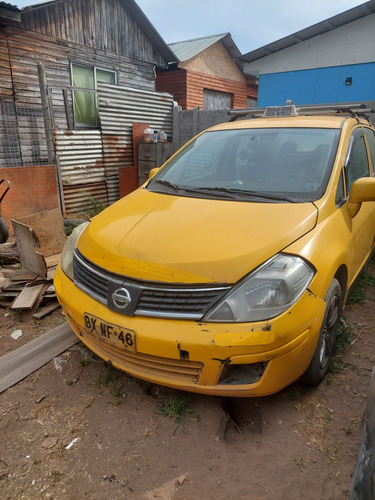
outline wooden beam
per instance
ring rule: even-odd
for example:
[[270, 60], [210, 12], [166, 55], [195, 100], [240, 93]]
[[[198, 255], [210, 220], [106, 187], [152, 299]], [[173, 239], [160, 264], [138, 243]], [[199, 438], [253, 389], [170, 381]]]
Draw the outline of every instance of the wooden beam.
[[44, 283], [33, 286], [25, 286], [14, 302], [11, 307], [13, 309], [31, 309], [34, 305], [42, 293], [43, 288], [46, 287]]
[[78, 337], [72, 331], [68, 323], [64, 323], [38, 338], [33, 340], [16, 350], [5, 355], [0, 358], [0, 393], [23, 379], [46, 364], [52, 359], [79, 341]]
[[44, 278], [47, 276], [47, 267], [45, 259], [43, 255], [35, 250], [35, 247], [39, 247], [39, 239], [36, 233], [29, 226], [12, 219], [12, 223], [17, 242], [17, 246], [23, 268], [27, 270], [35, 273]]

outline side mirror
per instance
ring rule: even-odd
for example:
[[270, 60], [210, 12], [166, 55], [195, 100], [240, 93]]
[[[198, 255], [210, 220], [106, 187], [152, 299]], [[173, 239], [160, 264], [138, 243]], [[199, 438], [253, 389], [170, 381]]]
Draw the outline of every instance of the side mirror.
[[375, 177], [364, 177], [356, 180], [352, 185], [348, 201], [348, 208], [353, 218], [358, 212], [362, 203], [364, 202], [375, 201]]
[[149, 175], [149, 179], [153, 178], [159, 171], [161, 167], [159, 167], [151, 169]]

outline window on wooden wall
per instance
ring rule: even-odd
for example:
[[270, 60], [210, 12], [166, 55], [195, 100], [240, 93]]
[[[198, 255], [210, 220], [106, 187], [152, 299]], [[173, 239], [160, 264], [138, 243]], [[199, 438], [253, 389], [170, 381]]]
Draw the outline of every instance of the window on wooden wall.
[[246, 104], [247, 109], [249, 109], [253, 108], [257, 106], [257, 99], [251, 97], [247, 97], [247, 106]]
[[213, 110], [233, 108], [232, 107], [233, 94], [222, 92], [208, 89], [203, 89], [203, 110]]
[[106, 83], [117, 84], [117, 75], [116, 71], [71, 63], [71, 75], [73, 90], [73, 98], [74, 120], [75, 126], [80, 127], [99, 127], [97, 89], [97, 83], [102, 82]]

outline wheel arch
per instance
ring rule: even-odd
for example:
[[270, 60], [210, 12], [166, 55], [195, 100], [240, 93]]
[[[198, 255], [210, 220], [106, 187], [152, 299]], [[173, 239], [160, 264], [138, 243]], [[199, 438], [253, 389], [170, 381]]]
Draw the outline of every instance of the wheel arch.
[[334, 276], [338, 281], [340, 285], [342, 293], [342, 299], [344, 305], [346, 300], [347, 289], [348, 273], [347, 268], [343, 263], [336, 272]]

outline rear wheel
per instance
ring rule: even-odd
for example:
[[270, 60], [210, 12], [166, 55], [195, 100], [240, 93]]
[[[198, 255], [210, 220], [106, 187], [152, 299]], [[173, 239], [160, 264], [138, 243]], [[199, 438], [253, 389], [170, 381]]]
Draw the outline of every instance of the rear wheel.
[[0, 214], [0, 244], [4, 243], [8, 240], [9, 234], [8, 228], [6, 223], [3, 217]]
[[317, 385], [323, 380], [329, 368], [330, 362], [334, 353], [335, 344], [337, 332], [339, 326], [342, 309], [342, 292], [338, 280], [334, 278], [331, 283], [325, 297], [326, 307], [323, 319], [320, 333], [316, 349], [310, 365], [302, 377], [303, 381], [310, 385]]

